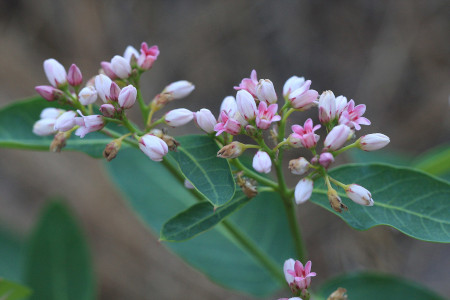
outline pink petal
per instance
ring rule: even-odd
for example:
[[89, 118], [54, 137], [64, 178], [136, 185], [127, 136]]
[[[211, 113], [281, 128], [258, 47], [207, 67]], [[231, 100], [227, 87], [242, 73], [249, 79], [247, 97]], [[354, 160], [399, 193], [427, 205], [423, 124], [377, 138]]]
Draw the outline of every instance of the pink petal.
[[312, 128], [313, 122], [311, 118], [310, 118], [306, 120], [304, 124], [304, 130], [307, 132], [311, 132], [312, 130]]
[[359, 105], [358, 105], [354, 108], [353, 112], [357, 114], [358, 116], [362, 116], [366, 110], [366, 105], [362, 104]]
[[265, 101], [261, 101], [259, 104], [258, 111], [259, 111], [259, 115], [262, 116], [267, 109], [267, 103], [266, 105]]
[[347, 110], [349, 111], [353, 111], [354, 107], [354, 100], [350, 100], [347, 106]]
[[304, 267], [303, 269], [303, 264], [299, 261], [298, 260], [295, 262], [294, 269], [296, 273], [297, 274], [299, 275], [303, 273]]
[[258, 82], [257, 78], [257, 74], [256, 70], [252, 70], [250, 78], [251, 78], [251, 80], [257, 84]]
[[271, 116], [275, 115], [277, 111], [278, 107], [278, 105], [276, 104], [271, 104], [268, 108], [268, 112], [270, 115]]
[[295, 124], [297, 125], [294, 125], [291, 127], [292, 131], [298, 134], [303, 134], [303, 127], [299, 125]]
[[315, 126], [314, 126], [312, 130], [312, 132], [314, 132], [320, 128], [321, 128], [321, 125], [319, 124]]
[[271, 120], [271, 122], [276, 122], [281, 120], [281, 116], [277, 115], [275, 116], [273, 116]]
[[371, 123], [369, 119], [368, 121], [368, 119], [364, 117], [359, 117], [361, 118], [357, 118], [359, 119], [357, 120], [359, 124], [364, 125], [370, 125]]

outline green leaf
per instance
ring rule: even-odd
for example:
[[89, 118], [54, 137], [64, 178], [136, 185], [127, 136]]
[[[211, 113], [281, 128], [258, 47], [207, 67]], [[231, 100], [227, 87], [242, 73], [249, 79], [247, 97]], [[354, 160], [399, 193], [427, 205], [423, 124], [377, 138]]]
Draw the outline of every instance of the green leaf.
[[1, 279], [0, 280], [0, 300], [19, 300], [24, 298], [30, 295], [31, 294], [31, 290], [24, 286], [7, 280]]
[[31, 299], [62, 300], [60, 299], [72, 300], [91, 300], [95, 298], [95, 282], [87, 245], [82, 233], [76, 221], [66, 206], [59, 202], [52, 202], [46, 207], [31, 237], [26, 263], [25, 276], [27, 283], [33, 291]]
[[413, 157], [406, 153], [399, 152], [388, 150], [372, 151], [368, 152], [360, 149], [355, 148], [349, 150], [345, 152], [352, 162], [357, 163], [383, 163], [395, 165], [400, 166], [410, 166], [413, 159]]
[[341, 276], [334, 278], [322, 285], [316, 295], [315, 299], [320, 300], [325, 300], [329, 295], [340, 287], [345, 288], [349, 299], [380, 300], [397, 300], [401, 299], [416, 300], [443, 300], [445, 299], [424, 287], [416, 283], [395, 276], [384, 274], [365, 272], [360, 272]]
[[[114, 181], [128, 200], [131, 206], [145, 224], [154, 232], [159, 232], [167, 219], [199, 202], [192, 193], [184, 187], [182, 178], [176, 178], [163, 164], [151, 161], [137, 149], [128, 149], [120, 153], [116, 159], [107, 164], [107, 168]], [[259, 296], [270, 294], [282, 286], [233, 238], [222, 224], [218, 224], [214, 228], [183, 243], [163, 243], [192, 266], [202, 272], [212, 280], [224, 286]], [[255, 244], [279, 266], [281, 271], [285, 258], [294, 257], [294, 247], [290, 234], [281, 199], [275, 193], [263, 193], [235, 212], [227, 221], [231, 223], [247, 237], [249, 241]], [[266, 222], [269, 217], [271, 222]]]
[[[194, 237], [201, 233], [210, 229], [219, 223], [251, 200], [241, 193], [236, 193], [235, 197], [231, 201], [215, 210], [214, 209], [209, 202], [201, 202], [190, 207], [172, 218], [164, 224], [161, 232], [160, 239], [164, 241], [183, 241]], [[258, 196], [253, 200], [257, 201]]]
[[207, 136], [203, 135], [191, 135], [176, 138], [182, 144], [178, 148], [177, 152], [171, 152], [173, 156], [177, 161], [181, 171], [199, 192], [203, 195], [215, 206], [220, 206], [226, 203], [232, 199], [235, 192], [235, 183], [232, 175], [230, 166], [227, 160], [217, 157], [217, 153], [219, 149], [214, 140]]
[[[39, 97], [34, 97], [24, 100], [18, 101], [0, 109], [0, 147], [49, 151], [49, 146], [53, 139], [53, 136], [37, 136], [32, 131], [33, 125], [39, 118], [41, 112], [44, 108], [51, 107], [59, 107], [57, 102], [49, 102]], [[73, 135], [67, 142], [67, 146], [62, 150], [70, 150], [83, 152], [93, 157], [98, 158], [102, 157], [102, 153], [105, 147], [112, 139], [98, 132], [91, 132], [83, 139]]]
[[322, 179], [315, 183], [315, 187], [311, 201], [331, 211], [336, 214], [351, 226], [362, 231], [378, 225], [386, 225], [391, 226], [414, 238], [434, 242], [450, 242], [450, 222], [448, 215], [450, 208], [450, 184], [444, 181], [420, 171], [412, 169], [379, 164], [355, 165], [339, 167], [329, 172], [330, 176], [346, 184], [357, 183], [370, 191], [375, 202], [373, 207], [362, 206], [354, 203], [347, 197], [341, 188], [336, 189], [350, 210], [340, 213], [336, 213], [330, 208], [326, 194], [327, 190]]
[[7, 278], [14, 281], [20, 282], [22, 281], [23, 251], [23, 243], [21, 239], [15, 236], [3, 228], [0, 228], [0, 277]]
[[414, 160], [412, 165], [413, 167], [421, 170], [433, 175], [437, 176], [448, 175], [450, 172], [450, 144], [446, 144], [434, 148], [428, 151]]

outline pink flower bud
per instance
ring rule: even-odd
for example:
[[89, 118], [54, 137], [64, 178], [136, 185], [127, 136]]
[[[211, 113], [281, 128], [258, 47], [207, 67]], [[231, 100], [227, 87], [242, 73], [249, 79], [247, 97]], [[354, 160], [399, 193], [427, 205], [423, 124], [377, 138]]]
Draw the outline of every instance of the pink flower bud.
[[110, 87], [109, 97], [106, 97], [108, 100], [116, 102], [118, 101], [119, 94], [121, 93], [121, 90], [119, 86], [118, 86], [113, 80]]
[[102, 99], [102, 101], [106, 103], [109, 100], [111, 87], [112, 82], [110, 78], [102, 74], [95, 76], [95, 88], [97, 91], [98, 96]]
[[157, 59], [157, 56], [158, 58], [160, 52], [158, 48], [156, 45], [149, 48], [147, 44], [148, 43], [143, 42], [141, 45], [141, 50], [140, 48], [141, 53], [137, 60], [137, 63], [140, 68], [144, 70], [149, 70]]
[[116, 54], [111, 61], [111, 67], [113, 71], [118, 77], [123, 79], [128, 78], [131, 73], [131, 69], [130, 62], [125, 59], [124, 57], [117, 55]]
[[59, 90], [51, 86], [47, 86], [43, 85], [44, 86], [36, 86], [35, 89], [37, 93], [42, 96], [45, 100], [49, 101], [53, 101], [63, 94], [62, 91]]
[[97, 93], [96, 89], [92, 86], [87, 86], [80, 91], [78, 97], [79, 95], [79, 102], [83, 105], [87, 105], [95, 103], [95, 102], [97, 99]]
[[353, 201], [358, 204], [368, 206], [373, 206], [374, 204], [371, 193], [368, 190], [361, 186], [356, 184], [349, 184], [345, 190], [348, 197]]
[[274, 87], [273, 83], [270, 80], [266, 79], [261, 79], [257, 85], [256, 90], [256, 95], [259, 100], [267, 102], [269, 104], [273, 104], [277, 102], [277, 96]]
[[239, 85], [234, 87], [235, 90], [245, 90], [249, 92], [252, 96], [256, 96], [256, 86], [258, 83], [256, 70], [252, 70], [250, 77], [251, 78], [244, 78]]
[[344, 125], [338, 125], [333, 128], [328, 134], [324, 142], [324, 150], [327, 151], [334, 151], [340, 149], [351, 136], [352, 132], [350, 128], [348, 126]]
[[327, 152], [323, 152], [325, 153], [321, 153], [319, 158], [319, 162], [326, 170], [334, 161], [334, 157], [331, 153]]
[[289, 101], [291, 102], [291, 106], [294, 108], [304, 110], [308, 109], [314, 106], [314, 102], [317, 98], [318, 96], [318, 92], [314, 90], [310, 90], [311, 81], [307, 80], [301, 87], [296, 90], [295, 90], [289, 94]]
[[233, 135], [236, 135], [240, 132], [241, 128], [241, 123], [233, 118], [229, 117], [225, 111], [222, 111], [220, 117], [220, 123], [218, 123], [214, 126], [214, 130], [217, 131], [216, 136], [220, 135], [224, 131]]
[[292, 174], [298, 175], [302, 175], [306, 173], [309, 169], [310, 167], [310, 163], [303, 157], [301, 157], [297, 159], [290, 160], [289, 165], [289, 170], [290, 170]]
[[95, 115], [83, 116], [83, 114], [78, 109], [78, 114], [82, 115], [79, 117], [75, 118], [75, 124], [81, 126], [75, 131], [75, 135], [79, 136], [80, 138], [84, 138], [84, 136], [88, 133], [95, 131], [97, 131], [103, 128], [105, 124], [102, 116], [100, 115]]
[[57, 119], [49, 118], [44, 118], [34, 123], [33, 129], [33, 133], [40, 136], [45, 136], [53, 134], [56, 132], [54, 128], [55, 123]]
[[56, 87], [63, 86], [67, 81], [67, 76], [65, 68], [57, 61], [55, 59], [51, 58], [44, 61], [44, 70], [48, 80], [52, 86]]
[[114, 72], [111, 66], [111, 64], [110, 62], [102, 61], [101, 64], [101, 66], [104, 72], [109, 78], [113, 80], [117, 78], [118, 77]]
[[260, 173], [270, 173], [272, 164], [270, 157], [266, 152], [262, 151], [258, 151], [254, 156], [252, 165], [255, 170]]
[[379, 133], [375, 133], [373, 134], [369, 134], [361, 137], [360, 140], [359, 144], [359, 148], [365, 151], [374, 151], [382, 148], [386, 146], [390, 141], [389, 137], [383, 134]]
[[321, 94], [321, 95], [319, 99], [319, 118], [320, 122], [324, 124], [328, 123], [334, 119], [335, 118], [336, 110], [336, 103], [335, 96], [332, 91], [326, 91]]
[[304, 77], [292, 76], [292, 77], [288, 79], [285, 83], [283, 87], [283, 96], [288, 98], [289, 94], [298, 89], [305, 83], [305, 79]]
[[65, 110], [51, 107], [50, 107], [42, 110], [40, 116], [41, 119], [53, 119], [55, 120], [61, 115], [65, 112]]
[[293, 293], [297, 294], [297, 293], [309, 288], [311, 284], [311, 277], [317, 276], [315, 272], [311, 272], [311, 268], [312, 264], [310, 260], [304, 265], [299, 261], [294, 261], [293, 259], [289, 259], [285, 261], [283, 269], [285, 278], [291, 289]]
[[180, 99], [185, 97], [189, 95], [195, 88], [195, 86], [191, 83], [185, 80], [181, 80], [181, 81], [174, 82], [168, 85], [163, 91], [163, 93], [170, 93], [174, 100], [175, 99]]
[[223, 99], [223, 100], [220, 107], [220, 112], [224, 111], [229, 116], [234, 116], [238, 109], [236, 99], [232, 96], [228, 96]]
[[67, 111], [57, 118], [54, 126], [54, 130], [59, 131], [63, 131], [63, 132], [67, 131], [71, 129], [75, 126], [75, 121], [76, 113], [73, 111]]
[[79, 86], [82, 82], [82, 75], [80, 69], [74, 64], [72, 64], [68, 72], [67, 79], [68, 83], [72, 86]]
[[217, 122], [214, 116], [211, 112], [210, 110], [206, 109], [203, 108], [196, 112], [194, 115], [196, 123], [201, 129], [207, 133], [211, 133], [214, 132], [214, 127], [217, 123]]
[[181, 109], [175, 109], [168, 112], [165, 116], [165, 122], [169, 125], [173, 127], [176, 127], [184, 125], [191, 121], [193, 119], [194, 115], [190, 110], [183, 108], [179, 108]]
[[253, 97], [250, 93], [245, 90], [240, 90], [237, 92], [236, 99], [237, 107], [239, 112], [245, 119], [246, 120], [251, 120], [255, 119], [257, 110], [255, 101]]
[[140, 139], [139, 143], [139, 147], [144, 154], [146, 154], [151, 160], [156, 161], [162, 161], [163, 157], [168, 153], [168, 147], [166, 143], [161, 139], [155, 136], [150, 134], [146, 134]]
[[140, 55], [138, 51], [132, 46], [128, 45], [126, 49], [123, 56], [128, 63], [132, 63], [131, 62], [133, 55], [136, 60], [138, 59]]
[[313, 188], [313, 182], [311, 179], [307, 178], [302, 178], [298, 183], [295, 188], [295, 200], [297, 204], [299, 204], [303, 203], [309, 199], [311, 197]]
[[347, 98], [343, 96], [339, 96], [335, 98], [336, 105], [336, 109], [335, 116], [339, 119], [342, 113], [346, 108], [347, 104]]
[[128, 85], [122, 89], [118, 97], [118, 102], [120, 106], [121, 107], [126, 109], [131, 108], [134, 104], [136, 100], [137, 95], [137, 91], [135, 87], [132, 85]]
[[102, 104], [99, 109], [103, 116], [111, 118], [112, 116], [113, 118], [116, 112], [115, 107], [111, 104]]

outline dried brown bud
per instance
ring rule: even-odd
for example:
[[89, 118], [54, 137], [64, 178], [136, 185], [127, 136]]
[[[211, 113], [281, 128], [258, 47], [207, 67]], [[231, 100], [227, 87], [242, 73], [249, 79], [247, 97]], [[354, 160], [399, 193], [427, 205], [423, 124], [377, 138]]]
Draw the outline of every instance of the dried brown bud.
[[110, 161], [116, 157], [121, 147], [121, 140], [117, 139], [107, 144], [103, 152], [103, 156], [105, 157], [107, 161]]
[[250, 180], [242, 177], [242, 173], [239, 173], [237, 179], [237, 183], [241, 188], [245, 195], [250, 199], [256, 196], [258, 193], [256, 185], [256, 182]]
[[230, 144], [223, 147], [218, 151], [217, 156], [217, 157], [224, 158], [234, 158], [238, 157], [245, 151], [245, 147], [244, 144], [235, 141]]
[[348, 298], [346, 294], [346, 289], [340, 287], [330, 295], [327, 299], [328, 300], [348, 300]]
[[167, 145], [169, 150], [172, 151], [176, 151], [178, 146], [181, 144], [177, 141], [171, 136], [163, 134], [161, 138]]
[[66, 145], [66, 139], [70, 136], [70, 132], [69, 134], [65, 132], [58, 132], [54, 137], [53, 141], [51, 143], [49, 148], [51, 152], [61, 152], [62, 148], [64, 148]]
[[310, 166], [309, 162], [303, 157], [301, 157], [297, 159], [293, 159], [289, 161], [289, 169], [291, 172], [292, 173], [296, 175], [302, 175], [306, 173], [309, 170]]
[[152, 100], [151, 107], [154, 111], [156, 111], [160, 109], [166, 105], [166, 104], [174, 99], [171, 93], [163, 93], [156, 95], [154, 99]]
[[341, 213], [343, 209], [347, 211], [348, 209], [346, 205], [342, 203], [342, 201], [335, 190], [333, 189], [329, 189], [328, 192], [328, 197], [331, 207], [337, 212]]

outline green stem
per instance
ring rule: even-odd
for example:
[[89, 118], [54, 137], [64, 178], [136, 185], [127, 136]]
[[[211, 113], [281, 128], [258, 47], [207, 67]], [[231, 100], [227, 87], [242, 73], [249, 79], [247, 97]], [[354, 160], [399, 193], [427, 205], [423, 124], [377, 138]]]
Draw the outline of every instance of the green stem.
[[263, 184], [272, 188], [277, 191], [279, 188], [277, 183], [258, 174], [259, 173], [254, 172], [243, 165], [239, 160], [240, 159], [234, 158], [236, 159], [230, 159], [230, 161], [233, 165], [239, 169], [244, 172], [244, 175], [248, 176], [246, 177], [252, 178]]
[[283, 114], [282, 119], [280, 122], [279, 130], [278, 135], [278, 141], [281, 142], [283, 141], [285, 133], [285, 128], [287, 119], [291, 113], [292, 113], [296, 110], [293, 108], [291, 108], [285, 112], [284, 111], [287, 107], [285, 104], [286, 108], [284, 106], [283, 109]]
[[334, 154], [332, 155], [335, 157], [343, 152], [353, 148], [358, 147], [359, 143], [359, 139], [353, 143], [346, 146], [336, 151], [330, 153]]
[[327, 175], [325, 176], [334, 183], [339, 186], [345, 190], [348, 188], [348, 185], [343, 184], [343, 183], [338, 181], [331, 177]]
[[137, 98], [141, 112], [144, 123], [145, 124], [147, 124], [148, 111], [148, 107], [145, 105], [140, 88], [140, 75], [137, 75], [134, 80], [134, 85], [137, 91]]
[[139, 135], [143, 135], [144, 133], [137, 128], [129, 121], [125, 115], [123, 115], [122, 122], [123, 124], [130, 132], [135, 133]]
[[[164, 116], [162, 117], [156, 121], [152, 123], [147, 125], [146, 127], [146, 131], [150, 131], [149, 130], [154, 128], [157, 125], [165, 122], [165, 118]], [[149, 114], [149, 120], [151, 120], [151, 116]]]

